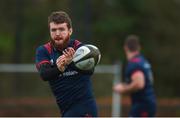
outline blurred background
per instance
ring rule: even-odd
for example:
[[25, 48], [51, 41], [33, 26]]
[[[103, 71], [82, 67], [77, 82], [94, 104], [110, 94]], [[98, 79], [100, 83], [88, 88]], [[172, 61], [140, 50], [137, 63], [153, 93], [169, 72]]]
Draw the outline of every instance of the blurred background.
[[[47, 18], [52, 11], [61, 10], [66, 11], [71, 17], [73, 24], [73, 38], [77, 38], [82, 42], [94, 44], [101, 50], [102, 58], [100, 65], [111, 65], [119, 61], [124, 65], [125, 57], [122, 47], [123, 42], [126, 36], [130, 34], [136, 34], [140, 36], [143, 49], [143, 53], [149, 60], [151, 62], [155, 78], [154, 82], [155, 90], [158, 100], [158, 109], [157, 116], [180, 116], [180, 97], [179, 90], [180, 76], [179, 72], [180, 68], [180, 52], [179, 54], [180, 46], [180, 0], [30, 0], [0, 0], [0, 64], [24, 64], [28, 63], [33, 64], [35, 61], [35, 49], [49, 40], [49, 31], [47, 22]], [[59, 112], [49, 87], [47, 83], [42, 81], [37, 73], [18, 73], [0, 72], [0, 116], [59, 116]], [[100, 106], [100, 116], [111, 116], [112, 82], [112, 74], [95, 74], [93, 80], [95, 92], [95, 95]], [[123, 96], [121, 101], [122, 109], [121, 116], [127, 116], [129, 108], [129, 102], [128, 97]], [[104, 80], [100, 79], [95, 78], [104, 78]]]

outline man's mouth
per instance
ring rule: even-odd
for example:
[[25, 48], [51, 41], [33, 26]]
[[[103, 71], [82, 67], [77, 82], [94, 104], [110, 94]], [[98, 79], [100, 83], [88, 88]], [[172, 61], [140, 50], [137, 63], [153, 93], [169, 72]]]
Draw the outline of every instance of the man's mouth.
[[54, 39], [58, 41], [61, 40], [63, 39], [58, 37]]

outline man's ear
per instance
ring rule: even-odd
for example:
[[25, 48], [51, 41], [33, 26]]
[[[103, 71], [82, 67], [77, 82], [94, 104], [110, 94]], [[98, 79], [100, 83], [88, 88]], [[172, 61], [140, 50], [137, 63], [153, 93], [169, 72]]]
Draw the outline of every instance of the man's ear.
[[72, 28], [69, 29], [69, 33], [71, 36], [73, 31]]

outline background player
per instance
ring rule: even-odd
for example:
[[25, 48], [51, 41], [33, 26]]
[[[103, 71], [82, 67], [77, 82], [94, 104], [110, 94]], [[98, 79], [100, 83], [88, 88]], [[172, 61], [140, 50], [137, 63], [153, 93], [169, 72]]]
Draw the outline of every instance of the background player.
[[156, 100], [153, 88], [153, 78], [150, 64], [148, 62], [140, 53], [140, 48], [139, 37], [138, 37], [135, 35], [129, 35], [125, 41], [124, 46], [125, 53], [128, 61], [128, 62], [126, 66], [125, 73], [125, 83], [120, 83], [113, 87], [115, 91], [123, 94], [124, 93], [129, 93], [131, 97], [132, 107], [131, 105], [130, 117], [143, 117], [141, 116], [147, 117], [145, 116], [150, 117], [155, 116], [156, 110]]
[[48, 23], [50, 31], [51, 40], [47, 43], [43, 45], [38, 47], [36, 51], [36, 65], [42, 79], [49, 82], [51, 88], [61, 112], [62, 116], [66, 117], [70, 117], [74, 116], [79, 117], [90, 117], [88, 116], [96, 117], [97, 115], [97, 108], [94, 96], [93, 97], [92, 86], [90, 78], [93, 73], [93, 71], [81, 71], [76, 68], [75, 67], [72, 61], [73, 55], [74, 54], [76, 49], [82, 45], [83, 44], [79, 41], [74, 39], [70, 39], [70, 37], [72, 33], [72, 27], [71, 20], [68, 15], [68, 14], [62, 11], [58, 11], [56, 12], [52, 12], [52, 13], [48, 18]]

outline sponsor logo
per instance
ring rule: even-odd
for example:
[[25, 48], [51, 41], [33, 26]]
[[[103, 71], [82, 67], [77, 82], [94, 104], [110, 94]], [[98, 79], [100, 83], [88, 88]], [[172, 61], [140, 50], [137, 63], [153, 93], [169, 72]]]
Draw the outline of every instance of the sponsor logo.
[[65, 72], [59, 75], [59, 77], [63, 77], [61, 76], [65, 77], [77, 75], [79, 73], [76, 71], [69, 71]]

